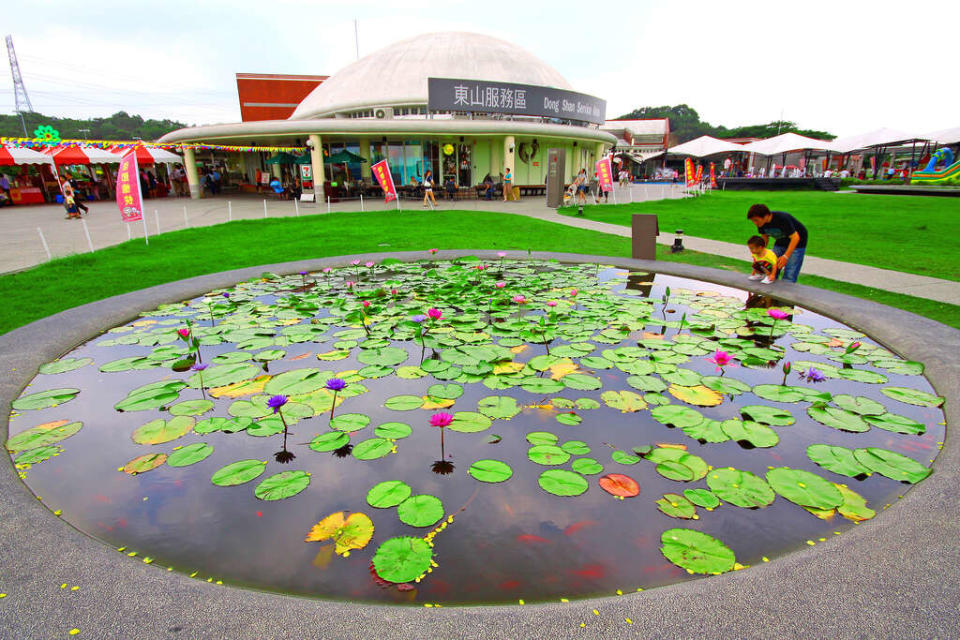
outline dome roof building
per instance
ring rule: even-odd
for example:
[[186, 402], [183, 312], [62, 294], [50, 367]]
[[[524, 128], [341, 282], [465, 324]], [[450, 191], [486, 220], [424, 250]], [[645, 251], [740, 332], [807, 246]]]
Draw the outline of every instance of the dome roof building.
[[[346, 66], [321, 84], [302, 100], [288, 119], [200, 126], [177, 130], [162, 137], [160, 142], [217, 145], [310, 147], [310, 165], [270, 164], [274, 177], [294, 173], [318, 196], [350, 197], [351, 192], [374, 188], [369, 167], [386, 158], [396, 185], [415, 185], [429, 169], [438, 185], [452, 181], [462, 190], [481, 184], [488, 175], [498, 185], [508, 168], [513, 175], [513, 185], [542, 191], [546, 175], [547, 148], [561, 148], [566, 154], [565, 180], [569, 180], [581, 167], [592, 168], [593, 163], [617, 138], [599, 129], [606, 108], [602, 100], [574, 92], [567, 80], [555, 69], [518, 45], [476, 33], [447, 32], [419, 35], [388, 46]], [[249, 153], [223, 156], [221, 173], [244, 186], [266, 171], [265, 159]], [[201, 195], [191, 147], [183, 147], [193, 198]], [[342, 151], [361, 157], [365, 162], [329, 163], [323, 159]]]

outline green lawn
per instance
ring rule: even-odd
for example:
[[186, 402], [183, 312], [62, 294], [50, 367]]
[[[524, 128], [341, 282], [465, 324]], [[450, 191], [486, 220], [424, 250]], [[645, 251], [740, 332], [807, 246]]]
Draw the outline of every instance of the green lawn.
[[[694, 199], [665, 200], [625, 205], [594, 205], [584, 207], [584, 214], [589, 219], [629, 226], [632, 213], [658, 214], [660, 229], [671, 232], [682, 228], [686, 235], [742, 244], [747, 255], [745, 244], [748, 237], [756, 233], [756, 227], [746, 219], [746, 211], [753, 203], [765, 203], [772, 209], [785, 211], [795, 216], [807, 227], [809, 234], [808, 255], [960, 281], [960, 198], [847, 194], [823, 192], [716, 192]], [[576, 208], [564, 208], [560, 212], [566, 215], [576, 215]]]
[[[445, 249], [503, 249], [565, 252], [629, 257], [630, 245], [626, 238], [563, 226], [520, 216], [488, 212], [404, 212], [383, 211], [236, 222], [169, 233], [151, 239], [149, 247], [141, 241], [132, 241], [91, 253], [59, 259], [25, 271], [0, 276], [0, 334], [57, 312], [85, 303], [171, 281], [248, 266], [337, 255], [389, 251], [426, 250], [433, 247]], [[804, 276], [805, 283], [866, 298], [921, 314], [955, 327], [960, 327], [960, 307], [828, 280]], [[660, 259], [747, 272], [748, 263], [690, 252], [672, 256], [665, 247], [657, 248]]]

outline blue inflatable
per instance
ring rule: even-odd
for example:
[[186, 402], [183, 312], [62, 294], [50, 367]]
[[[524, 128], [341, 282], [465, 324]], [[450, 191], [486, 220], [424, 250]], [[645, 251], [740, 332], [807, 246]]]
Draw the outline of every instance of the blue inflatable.
[[954, 162], [954, 154], [948, 147], [942, 147], [935, 152], [931, 157], [928, 165], [924, 168], [923, 172], [931, 172], [935, 171], [936, 166], [942, 162], [946, 166], [951, 166]]

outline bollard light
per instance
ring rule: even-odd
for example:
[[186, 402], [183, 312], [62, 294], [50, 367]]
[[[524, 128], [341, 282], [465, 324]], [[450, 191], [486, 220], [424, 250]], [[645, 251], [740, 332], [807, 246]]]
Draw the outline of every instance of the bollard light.
[[676, 236], [673, 243], [671, 247], [671, 253], [678, 253], [684, 251], [683, 241], [682, 243], [683, 229], [676, 229]]
[[578, 216], [582, 216], [584, 215], [583, 210], [583, 206], [581, 203], [578, 207]]

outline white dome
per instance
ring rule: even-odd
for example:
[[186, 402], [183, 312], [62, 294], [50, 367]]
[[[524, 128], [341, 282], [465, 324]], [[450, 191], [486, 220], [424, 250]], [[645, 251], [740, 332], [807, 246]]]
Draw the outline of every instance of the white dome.
[[301, 102], [290, 119], [304, 119], [328, 116], [339, 111], [390, 105], [423, 105], [427, 103], [429, 77], [472, 79], [544, 86], [572, 90], [567, 81], [553, 68], [520, 47], [499, 39], [474, 33], [447, 32], [420, 35], [386, 47], [349, 65], [322, 83]]

